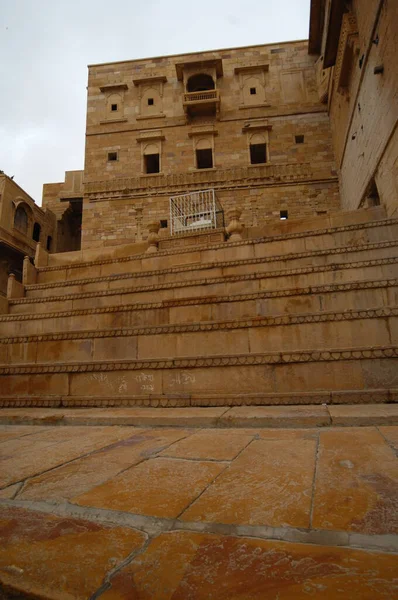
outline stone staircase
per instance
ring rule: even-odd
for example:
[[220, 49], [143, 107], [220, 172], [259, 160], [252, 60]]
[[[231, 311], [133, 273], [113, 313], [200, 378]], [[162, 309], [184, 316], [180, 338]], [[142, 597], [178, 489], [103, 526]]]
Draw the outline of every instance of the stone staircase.
[[398, 219], [386, 219], [382, 208], [377, 208], [302, 221], [294, 221], [248, 230], [242, 241], [177, 247], [155, 253], [132, 253], [130, 247], [113, 254], [50, 255], [46, 266], [26, 264], [25, 286], [11, 282], [7, 314], [0, 315], [0, 406], [200, 406], [395, 402], [398, 396]]

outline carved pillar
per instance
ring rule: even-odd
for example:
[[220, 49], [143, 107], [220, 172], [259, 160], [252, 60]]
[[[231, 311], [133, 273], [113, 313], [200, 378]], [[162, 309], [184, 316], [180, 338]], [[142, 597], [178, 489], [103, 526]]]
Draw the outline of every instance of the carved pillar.
[[7, 298], [10, 299], [23, 298], [25, 290], [23, 284], [17, 281], [13, 273], [9, 275], [7, 287]]
[[148, 253], [153, 253], [158, 251], [158, 247], [159, 237], [158, 232], [160, 228], [160, 224], [157, 220], [157, 222], [152, 222], [148, 224], [148, 229], [149, 233], [148, 238], [148, 247], [146, 251]]
[[240, 221], [240, 217], [242, 213], [241, 209], [237, 207], [233, 207], [235, 208], [230, 208], [227, 212], [228, 226], [226, 227], [226, 231], [229, 236], [228, 241], [232, 241], [232, 242], [241, 240], [242, 238], [243, 225]]
[[42, 247], [40, 242], [38, 242], [36, 246], [35, 259], [34, 261], [35, 263], [36, 268], [44, 267], [48, 265], [48, 252]]
[[23, 275], [22, 282], [23, 280], [23, 285], [35, 284], [37, 280], [37, 271], [34, 265], [32, 265], [28, 256], [24, 256], [23, 269]]

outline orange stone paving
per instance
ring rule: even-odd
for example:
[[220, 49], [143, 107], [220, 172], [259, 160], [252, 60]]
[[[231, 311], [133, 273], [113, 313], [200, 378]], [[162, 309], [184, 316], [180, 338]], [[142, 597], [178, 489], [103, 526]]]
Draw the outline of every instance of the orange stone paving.
[[272, 599], [276, 600], [309, 598], [391, 599], [397, 596], [398, 548], [397, 523], [397, 461], [393, 447], [397, 440], [397, 426], [282, 428], [218, 428], [92, 426], [58, 426], [0, 425], [0, 598], [14, 597], [65, 600], [77, 599], [128, 600]]

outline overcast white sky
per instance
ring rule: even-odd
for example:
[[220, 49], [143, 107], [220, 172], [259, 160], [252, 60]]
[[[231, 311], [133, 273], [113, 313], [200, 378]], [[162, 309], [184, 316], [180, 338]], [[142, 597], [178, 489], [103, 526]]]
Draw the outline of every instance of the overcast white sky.
[[89, 64], [239, 46], [308, 38], [310, 0], [160, 0], [2, 0], [0, 14], [0, 169], [6, 172], [41, 205], [42, 183], [64, 181], [64, 170], [83, 169], [87, 70]]

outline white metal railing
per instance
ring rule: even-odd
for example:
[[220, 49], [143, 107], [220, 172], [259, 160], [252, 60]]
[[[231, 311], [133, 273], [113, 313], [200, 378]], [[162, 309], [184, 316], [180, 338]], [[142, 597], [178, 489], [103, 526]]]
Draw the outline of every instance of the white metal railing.
[[215, 229], [224, 225], [223, 210], [215, 195], [214, 189], [209, 189], [175, 196], [170, 198], [170, 227], [171, 235], [179, 235], [194, 232]]

